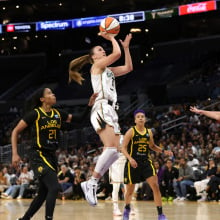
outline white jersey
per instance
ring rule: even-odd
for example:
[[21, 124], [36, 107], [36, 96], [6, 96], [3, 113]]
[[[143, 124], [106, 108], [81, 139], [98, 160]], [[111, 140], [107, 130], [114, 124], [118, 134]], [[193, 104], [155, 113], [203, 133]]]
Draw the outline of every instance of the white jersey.
[[118, 102], [117, 101], [117, 96], [115, 82], [115, 77], [113, 73], [109, 68], [105, 68], [105, 69], [102, 74], [96, 74], [98, 75], [91, 74], [91, 80], [94, 93], [98, 93], [98, 95], [96, 99], [96, 101], [104, 99], [112, 101], [114, 103]]

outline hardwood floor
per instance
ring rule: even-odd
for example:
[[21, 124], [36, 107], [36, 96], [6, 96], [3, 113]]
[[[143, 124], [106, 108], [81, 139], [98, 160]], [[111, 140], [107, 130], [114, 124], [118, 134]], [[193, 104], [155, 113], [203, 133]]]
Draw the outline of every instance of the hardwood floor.
[[[112, 205], [111, 201], [99, 201], [98, 207], [90, 207], [85, 200], [80, 201], [64, 200], [66, 201], [57, 200], [54, 216], [54, 220], [122, 220], [122, 217], [114, 217], [112, 214]], [[186, 201], [184, 202], [171, 202], [163, 204], [163, 208], [164, 212], [169, 220], [216, 220], [220, 219], [220, 202], [204, 202], [202, 203]], [[6, 200], [0, 199], [0, 220], [16, 220], [16, 218], [21, 217], [30, 204], [31, 200], [27, 199], [19, 200]], [[134, 201], [133, 205], [136, 212], [136, 215], [130, 217], [131, 220], [157, 220], [157, 214], [156, 209], [152, 201]], [[31, 220], [44, 220], [44, 205], [36, 214]], [[122, 200], [119, 204], [122, 211], [124, 205]]]

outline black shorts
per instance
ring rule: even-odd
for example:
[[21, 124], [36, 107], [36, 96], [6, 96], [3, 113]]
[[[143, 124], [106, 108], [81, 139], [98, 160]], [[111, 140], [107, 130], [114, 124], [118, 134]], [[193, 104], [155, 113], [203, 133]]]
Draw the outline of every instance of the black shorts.
[[134, 168], [131, 166], [129, 161], [126, 162], [124, 173], [124, 183], [127, 184], [134, 184], [139, 183], [145, 181], [146, 181], [146, 179], [152, 176], [155, 176], [156, 174], [156, 172], [154, 168], [151, 160], [147, 160], [139, 162], [137, 160], [138, 166], [137, 168]]
[[37, 151], [31, 153], [31, 168], [33, 169], [34, 175], [36, 178], [40, 178], [40, 177], [45, 175], [49, 170], [53, 170], [51, 171], [57, 172], [57, 166], [54, 164], [54, 160], [46, 154], [45, 154], [41, 152], [41, 153]]

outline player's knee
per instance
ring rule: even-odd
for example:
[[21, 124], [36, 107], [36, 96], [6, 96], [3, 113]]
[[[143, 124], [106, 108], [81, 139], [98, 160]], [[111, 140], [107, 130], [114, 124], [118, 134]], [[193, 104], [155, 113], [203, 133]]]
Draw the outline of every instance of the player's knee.
[[151, 185], [152, 190], [155, 191], [155, 190], [159, 190], [159, 186], [157, 182], [153, 182]]
[[133, 194], [133, 192], [132, 191], [128, 191], [126, 192], [127, 196], [132, 196]]
[[59, 184], [51, 184], [50, 188], [49, 186], [49, 191], [52, 193], [56, 193], [54, 194], [58, 193], [58, 192], [60, 188]]
[[128, 196], [132, 196], [134, 191], [133, 189], [127, 189], [126, 192], [127, 197]]

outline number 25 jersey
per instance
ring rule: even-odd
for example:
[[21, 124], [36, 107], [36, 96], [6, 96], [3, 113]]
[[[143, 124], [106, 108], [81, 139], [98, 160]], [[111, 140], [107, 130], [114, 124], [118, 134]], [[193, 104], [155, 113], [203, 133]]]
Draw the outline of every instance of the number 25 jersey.
[[132, 127], [133, 131], [133, 136], [130, 141], [128, 145], [127, 150], [130, 156], [136, 160], [138, 161], [141, 160], [146, 160], [150, 159], [150, 155], [149, 154], [150, 150], [149, 145], [150, 137], [148, 129], [145, 128], [145, 131], [142, 133], [141, 133], [137, 130], [136, 126], [134, 126]]

